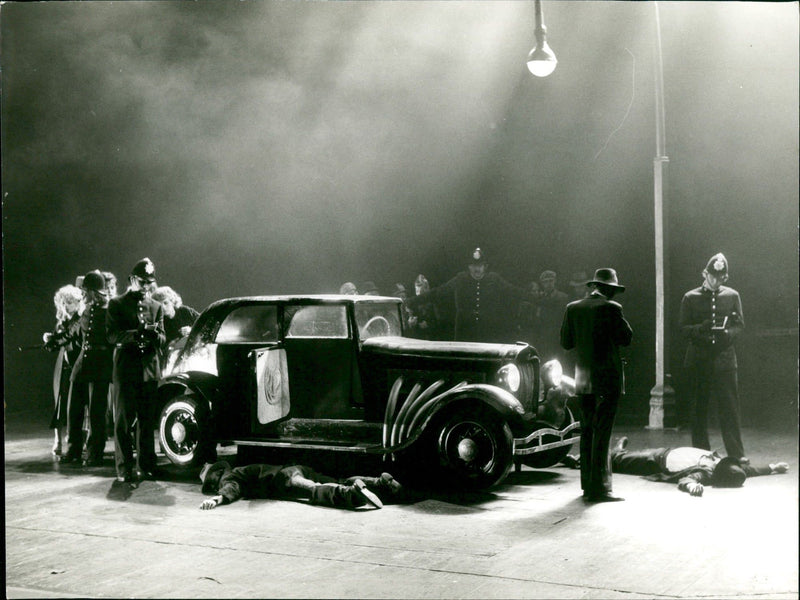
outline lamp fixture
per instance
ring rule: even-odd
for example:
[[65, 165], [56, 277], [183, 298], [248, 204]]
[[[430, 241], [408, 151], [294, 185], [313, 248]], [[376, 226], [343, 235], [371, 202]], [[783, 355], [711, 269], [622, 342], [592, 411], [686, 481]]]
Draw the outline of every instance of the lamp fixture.
[[527, 59], [527, 65], [528, 69], [534, 76], [541, 77], [545, 77], [551, 74], [555, 70], [557, 63], [556, 57], [552, 50], [546, 42], [546, 28], [542, 20], [541, 0], [535, 0], [535, 29], [536, 45], [529, 53]]

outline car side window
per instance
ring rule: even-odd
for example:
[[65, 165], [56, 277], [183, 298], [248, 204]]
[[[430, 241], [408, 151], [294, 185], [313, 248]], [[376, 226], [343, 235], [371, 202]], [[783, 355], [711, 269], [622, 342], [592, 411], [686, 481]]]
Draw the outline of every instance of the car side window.
[[254, 343], [275, 342], [279, 341], [278, 313], [276, 305], [249, 305], [233, 309], [222, 322], [216, 336], [216, 343]]
[[285, 318], [288, 323], [286, 338], [348, 338], [347, 314], [345, 305], [308, 305], [306, 306], [286, 306], [285, 311]]

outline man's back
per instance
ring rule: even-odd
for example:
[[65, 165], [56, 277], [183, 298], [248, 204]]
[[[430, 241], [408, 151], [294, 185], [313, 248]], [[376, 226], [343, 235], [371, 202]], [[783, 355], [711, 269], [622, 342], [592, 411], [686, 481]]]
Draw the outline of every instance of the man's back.
[[603, 389], [617, 389], [621, 387], [622, 377], [622, 366], [618, 346], [629, 346], [632, 336], [632, 329], [623, 316], [621, 305], [608, 299], [599, 293], [592, 293], [586, 298], [572, 302], [567, 307], [561, 331], [561, 343], [566, 350], [575, 349], [577, 354], [576, 379], [576, 393], [590, 393], [599, 386]]

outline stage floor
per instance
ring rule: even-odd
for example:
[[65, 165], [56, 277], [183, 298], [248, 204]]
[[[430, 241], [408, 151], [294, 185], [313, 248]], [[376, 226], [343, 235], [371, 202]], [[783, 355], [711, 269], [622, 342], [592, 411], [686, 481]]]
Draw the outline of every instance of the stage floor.
[[[382, 510], [343, 511], [288, 501], [245, 500], [207, 512], [197, 508], [204, 497], [195, 474], [168, 469], [168, 481], [146, 481], [133, 491], [113, 483], [112, 442], [107, 443], [105, 467], [90, 469], [60, 467], [50, 456], [51, 433], [6, 425], [5, 455], [6, 594], [11, 598], [80, 597], [183, 598], [736, 598], [798, 598], [798, 435], [744, 429], [746, 451], [754, 464], [781, 460], [790, 463], [789, 474], [749, 479], [741, 489], [708, 489], [701, 499], [679, 492], [675, 485], [648, 481], [636, 476], [614, 475], [614, 490], [627, 501], [589, 506], [580, 499], [579, 471], [561, 467], [512, 473], [501, 487], [482, 494], [424, 496], [406, 504], [385, 506]], [[689, 445], [688, 432], [619, 428], [614, 436], [629, 435], [631, 448]], [[711, 442], [722, 445], [715, 431]]]

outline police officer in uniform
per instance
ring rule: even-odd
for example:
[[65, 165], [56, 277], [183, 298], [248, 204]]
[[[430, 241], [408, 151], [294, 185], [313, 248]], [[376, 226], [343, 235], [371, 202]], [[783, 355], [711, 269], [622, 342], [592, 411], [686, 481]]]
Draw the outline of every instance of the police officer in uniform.
[[[155, 266], [149, 258], [144, 258], [135, 265], [129, 278], [130, 283], [127, 291], [109, 302], [106, 324], [108, 340], [115, 345], [113, 365], [113, 376], [115, 415], [115, 459], [118, 480], [134, 483], [141, 478], [155, 478], [156, 458], [154, 444], [154, 430], [157, 383], [161, 375], [159, 355], [165, 342], [162, 306], [150, 296], [156, 287]], [[136, 439], [137, 461], [137, 472], [134, 472], [133, 443], [131, 436], [131, 423], [137, 419]]]
[[453, 339], [457, 341], [490, 342], [513, 342], [512, 324], [509, 319], [510, 307], [522, 300], [530, 301], [533, 297], [529, 292], [510, 283], [496, 273], [488, 271], [488, 263], [485, 253], [478, 247], [471, 254], [468, 270], [461, 272], [444, 284], [427, 292], [408, 299], [408, 308], [413, 312], [416, 307], [424, 303], [444, 299], [453, 299], [455, 306], [455, 329]]
[[709, 450], [710, 446], [707, 426], [709, 401], [713, 395], [716, 401], [720, 428], [727, 455], [733, 459], [747, 463], [741, 438], [738, 395], [738, 366], [734, 342], [744, 327], [741, 299], [737, 291], [724, 285], [728, 279], [728, 261], [721, 252], [711, 257], [702, 273], [704, 280], [701, 286], [687, 292], [683, 297], [680, 308], [679, 323], [683, 335], [688, 341], [684, 364], [690, 398], [692, 402], [692, 445], [697, 448]]
[[81, 350], [72, 371], [68, 414], [69, 428], [69, 445], [67, 453], [62, 458], [62, 462], [75, 462], [80, 460], [83, 438], [82, 428], [86, 407], [89, 411], [89, 435], [87, 443], [87, 466], [101, 466], [106, 439], [106, 415], [109, 387], [111, 380], [113, 347], [108, 342], [106, 332], [106, 316], [109, 299], [105, 279], [101, 271], [95, 269], [84, 276], [82, 286], [84, 291], [86, 307], [78, 322], [81, 342]]

